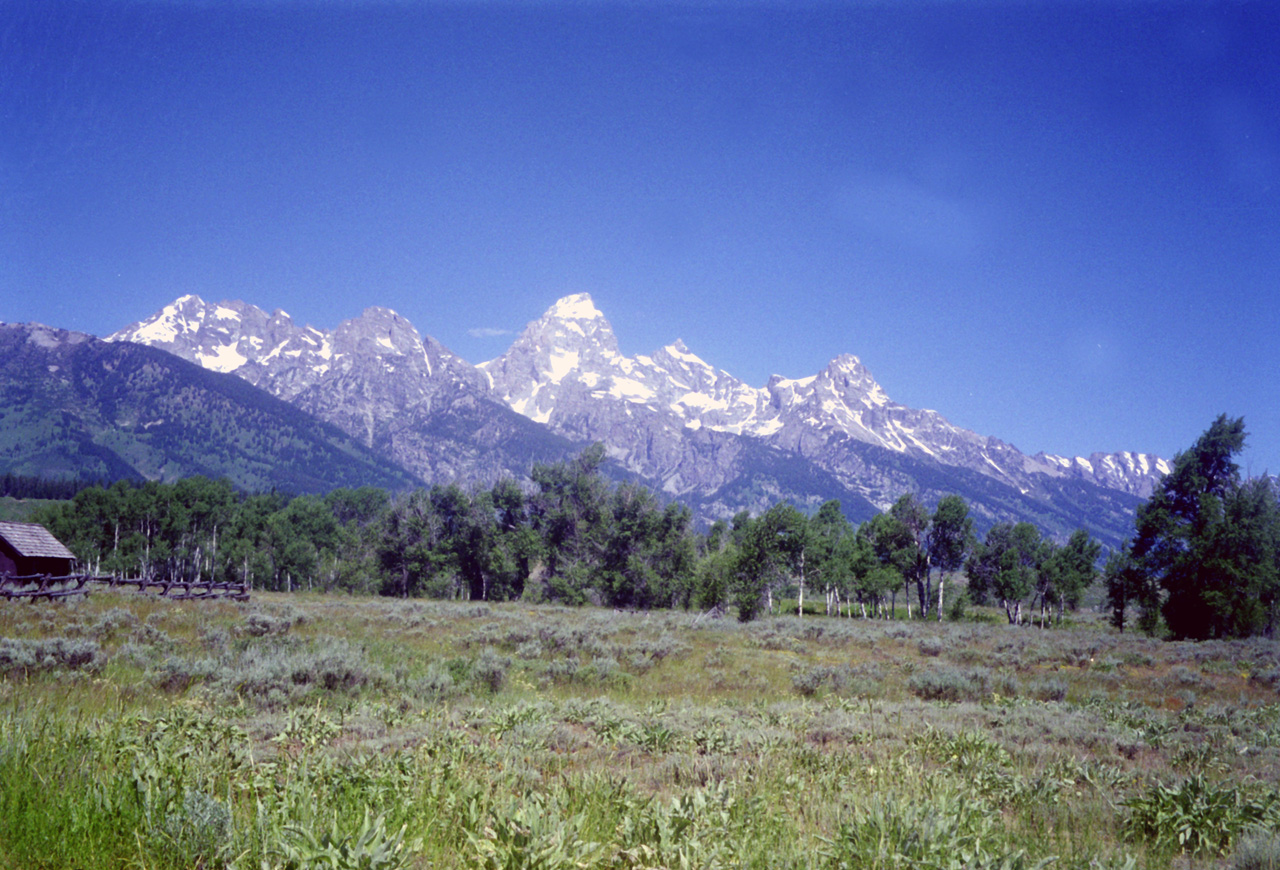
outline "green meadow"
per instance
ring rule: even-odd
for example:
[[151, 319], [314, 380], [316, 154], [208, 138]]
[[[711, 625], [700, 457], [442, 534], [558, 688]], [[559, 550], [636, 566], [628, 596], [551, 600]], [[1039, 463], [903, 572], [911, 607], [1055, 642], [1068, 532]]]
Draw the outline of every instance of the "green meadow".
[[707, 614], [264, 593], [248, 604], [170, 600], [99, 590], [87, 598], [0, 606], [0, 868], [1036, 868], [1277, 867], [1280, 853], [1280, 645], [1269, 639], [1169, 643], [1115, 630], [1091, 613], [1050, 629], [1009, 626], [1002, 612], [974, 609], [959, 623], [767, 614], [751, 624]]

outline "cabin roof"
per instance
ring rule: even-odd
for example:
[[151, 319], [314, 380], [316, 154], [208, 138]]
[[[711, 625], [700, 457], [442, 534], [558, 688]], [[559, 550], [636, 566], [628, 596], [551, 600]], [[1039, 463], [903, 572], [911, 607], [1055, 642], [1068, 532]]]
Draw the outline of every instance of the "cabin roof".
[[30, 558], [45, 558], [76, 559], [74, 555], [46, 529], [41, 525], [29, 523], [0, 522], [0, 535], [19, 555]]

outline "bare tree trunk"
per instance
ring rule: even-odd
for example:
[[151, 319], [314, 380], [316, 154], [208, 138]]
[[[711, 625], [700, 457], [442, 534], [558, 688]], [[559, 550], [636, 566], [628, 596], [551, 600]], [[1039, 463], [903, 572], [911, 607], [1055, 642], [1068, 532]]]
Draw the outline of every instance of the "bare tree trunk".
[[798, 617], [803, 617], [803, 612], [805, 585], [805, 576], [804, 553], [802, 549], [799, 558], [799, 580]]

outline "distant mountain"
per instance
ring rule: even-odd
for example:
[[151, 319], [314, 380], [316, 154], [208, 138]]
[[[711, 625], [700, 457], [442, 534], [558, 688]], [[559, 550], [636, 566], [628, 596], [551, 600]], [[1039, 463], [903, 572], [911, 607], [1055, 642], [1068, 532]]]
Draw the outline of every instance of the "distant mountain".
[[524, 477], [534, 461], [554, 461], [582, 447], [519, 415], [492, 397], [484, 375], [429, 336], [424, 339], [410, 323], [389, 309], [373, 307], [330, 332], [296, 324], [280, 309], [270, 315], [244, 302], [209, 303], [188, 294], [151, 317], [107, 337], [108, 342], [136, 342], [159, 348], [209, 369], [231, 373], [337, 427], [361, 443], [430, 482], [466, 480], [490, 483], [505, 475]]
[[[823, 458], [849, 440], [947, 466], [966, 468], [1027, 491], [1035, 488], [1037, 475], [1077, 480], [1145, 497], [1170, 466], [1158, 457], [1134, 453], [1094, 454], [1089, 459], [1023, 454], [1007, 443], [957, 427], [934, 411], [917, 410], [892, 402], [856, 356], [839, 355], [819, 374], [797, 380], [774, 376], [764, 388], [754, 388], [703, 361], [678, 340], [651, 355], [622, 357], [611, 326], [585, 293], [559, 300], [538, 320], [529, 324], [504, 355], [480, 365], [498, 396], [513, 409], [560, 432], [584, 439], [601, 438], [613, 446], [611, 453], [647, 476], [662, 476], [663, 461], [650, 462], [645, 451], [622, 445], [640, 413], [661, 420], [664, 428], [676, 432], [708, 430], [762, 439], [771, 446], [809, 457], [839, 476], [845, 463], [837, 456]], [[677, 493], [691, 488], [685, 480], [666, 476], [666, 489]]]
[[339, 486], [371, 485], [401, 490], [420, 483], [413, 475], [309, 414], [234, 377], [211, 372], [153, 348], [132, 344], [110, 343], [82, 334], [36, 325], [0, 324], [0, 472], [59, 478], [172, 480], [197, 474], [227, 478], [246, 490], [278, 489], [298, 493], [326, 491]]
[[1170, 467], [1161, 458], [1135, 453], [1094, 454], [1087, 458], [1024, 454], [1005, 442], [957, 427], [935, 411], [912, 409], [892, 401], [856, 356], [840, 355], [818, 374], [796, 380], [778, 376], [756, 388], [703, 361], [679, 340], [649, 355], [622, 356], [611, 325], [586, 293], [564, 297], [524, 329], [505, 354], [474, 367], [387, 309], [373, 308], [330, 333], [296, 325], [281, 311], [270, 314], [240, 302], [209, 303], [189, 295], [108, 338], [157, 346], [211, 369], [230, 372], [331, 423], [428, 480], [491, 480], [500, 473], [525, 474], [533, 460], [558, 458], [582, 443], [602, 441], [611, 459], [657, 489], [694, 505], [704, 517], [729, 516], [740, 509], [758, 510], [783, 499], [811, 509], [827, 498], [839, 498], [852, 518], [865, 518], [910, 490], [930, 502], [951, 491], [966, 497], [983, 525], [1006, 519], [1032, 519], [1051, 534], [1064, 535], [1081, 525], [1111, 544], [1128, 534], [1136, 506]]

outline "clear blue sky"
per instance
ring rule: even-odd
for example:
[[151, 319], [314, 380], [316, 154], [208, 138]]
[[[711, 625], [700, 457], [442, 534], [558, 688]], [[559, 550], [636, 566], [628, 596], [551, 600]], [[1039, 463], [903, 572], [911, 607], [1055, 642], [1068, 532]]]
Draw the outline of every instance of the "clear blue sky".
[[842, 352], [857, 353], [893, 398], [1033, 452], [1149, 451], [1168, 456], [1188, 446], [1219, 412], [1245, 416], [1252, 437], [1246, 467], [1280, 473], [1280, 4], [1123, 2], [712, 2], [440, 3], [349, 0], [90, 2], [0, 0], [0, 321], [38, 321], [104, 336], [190, 291], [212, 300], [238, 298], [326, 329], [374, 304], [391, 307], [474, 363], [493, 357], [559, 296], [587, 290], [613, 323], [625, 353], [646, 353], [680, 337], [704, 359], [758, 386], [773, 373], [805, 377]]

